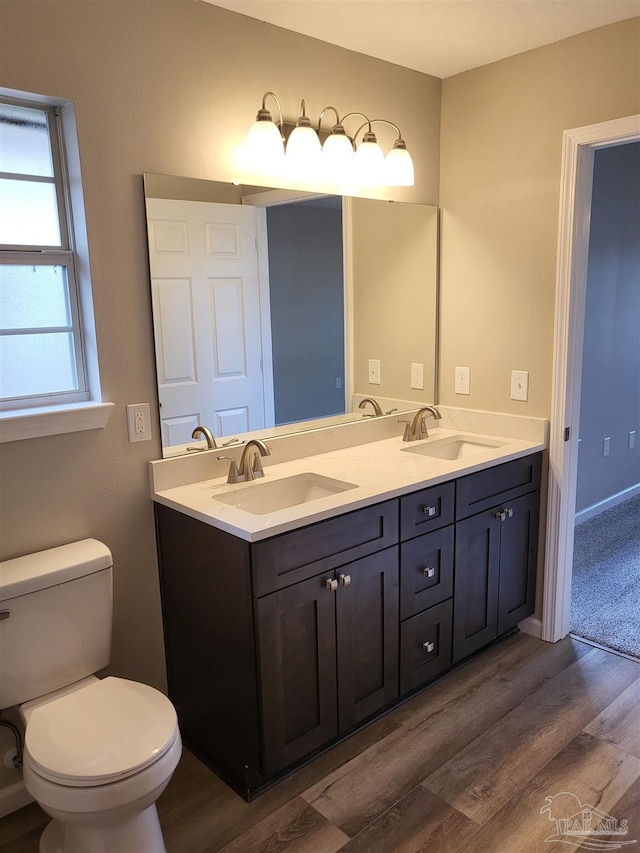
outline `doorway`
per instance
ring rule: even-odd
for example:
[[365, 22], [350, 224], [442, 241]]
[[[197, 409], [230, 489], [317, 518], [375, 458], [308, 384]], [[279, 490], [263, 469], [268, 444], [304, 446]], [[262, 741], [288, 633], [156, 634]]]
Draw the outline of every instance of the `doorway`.
[[600, 149], [640, 140], [640, 114], [564, 132], [558, 247], [553, 389], [550, 438], [547, 530], [542, 627], [542, 638], [554, 643], [569, 633], [577, 477], [581, 387], [584, 339], [587, 271], [595, 151]]
[[640, 657], [640, 450], [636, 440], [640, 410], [640, 141], [600, 149], [595, 151], [587, 276], [581, 391], [571, 609], [571, 633], [612, 650]]

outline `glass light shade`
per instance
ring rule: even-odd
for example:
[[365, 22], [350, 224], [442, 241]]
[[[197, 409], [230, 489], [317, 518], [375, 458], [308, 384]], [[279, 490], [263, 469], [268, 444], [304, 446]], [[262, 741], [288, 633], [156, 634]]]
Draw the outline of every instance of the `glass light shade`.
[[384, 155], [380, 147], [377, 142], [366, 141], [361, 143], [356, 149], [354, 157], [354, 169], [357, 182], [368, 184], [379, 184], [384, 183]]
[[326, 177], [337, 182], [341, 182], [347, 178], [353, 166], [354, 153], [351, 141], [345, 134], [332, 134], [326, 138], [322, 148], [322, 163], [324, 172]]
[[392, 186], [414, 186], [414, 168], [411, 156], [406, 148], [392, 148], [387, 155], [385, 159], [385, 183]]
[[284, 144], [278, 127], [271, 121], [262, 120], [254, 122], [248, 134], [245, 149], [245, 155], [249, 166], [253, 168], [267, 169], [281, 167], [284, 160]]
[[312, 127], [298, 126], [292, 132], [287, 142], [286, 149], [286, 156], [287, 164], [297, 171], [316, 165], [321, 151], [321, 147], [319, 139], [316, 132]]

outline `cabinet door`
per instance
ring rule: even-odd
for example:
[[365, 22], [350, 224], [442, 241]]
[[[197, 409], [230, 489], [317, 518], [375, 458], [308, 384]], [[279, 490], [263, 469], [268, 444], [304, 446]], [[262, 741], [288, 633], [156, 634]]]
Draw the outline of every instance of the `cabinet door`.
[[399, 629], [398, 548], [393, 547], [344, 566], [336, 571], [339, 584], [336, 595], [337, 628], [339, 729], [344, 731], [391, 703], [398, 695], [398, 633]]
[[479, 649], [497, 637], [497, 618], [501, 522], [495, 517], [499, 507], [463, 520], [456, 525], [453, 651], [454, 663]]
[[336, 635], [335, 626], [335, 591], [325, 588], [326, 579], [334, 576], [330, 573], [301, 582], [256, 600], [257, 625], [262, 702], [262, 722], [265, 775], [269, 776], [298, 760], [337, 735]]
[[538, 520], [539, 512], [539, 492], [537, 491], [505, 503], [506, 518], [501, 526], [500, 574], [498, 604], [498, 635], [505, 633], [534, 612], [537, 562]]

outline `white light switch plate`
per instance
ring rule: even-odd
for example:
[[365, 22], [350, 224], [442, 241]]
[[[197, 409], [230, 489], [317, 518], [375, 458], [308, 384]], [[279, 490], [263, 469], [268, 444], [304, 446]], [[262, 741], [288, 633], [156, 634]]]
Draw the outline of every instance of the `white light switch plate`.
[[515, 400], [528, 401], [529, 372], [527, 371], [512, 370], [511, 375], [511, 399]]
[[411, 363], [411, 380], [410, 385], [411, 389], [420, 390], [424, 390], [424, 363]]

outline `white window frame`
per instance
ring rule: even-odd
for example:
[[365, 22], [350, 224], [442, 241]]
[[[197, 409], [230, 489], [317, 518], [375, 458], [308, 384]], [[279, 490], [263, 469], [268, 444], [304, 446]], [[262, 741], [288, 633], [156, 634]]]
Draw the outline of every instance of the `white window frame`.
[[32, 263], [38, 265], [51, 264], [66, 267], [78, 386], [77, 390], [0, 401], [0, 443], [63, 433], [105, 427], [114, 404], [102, 402], [95, 338], [95, 331], [78, 147], [73, 104], [69, 101], [63, 101], [0, 88], [0, 98], [22, 106], [45, 109], [48, 113], [55, 176], [44, 181], [55, 184], [59, 215], [61, 246], [2, 246], [0, 253], [5, 264]]

